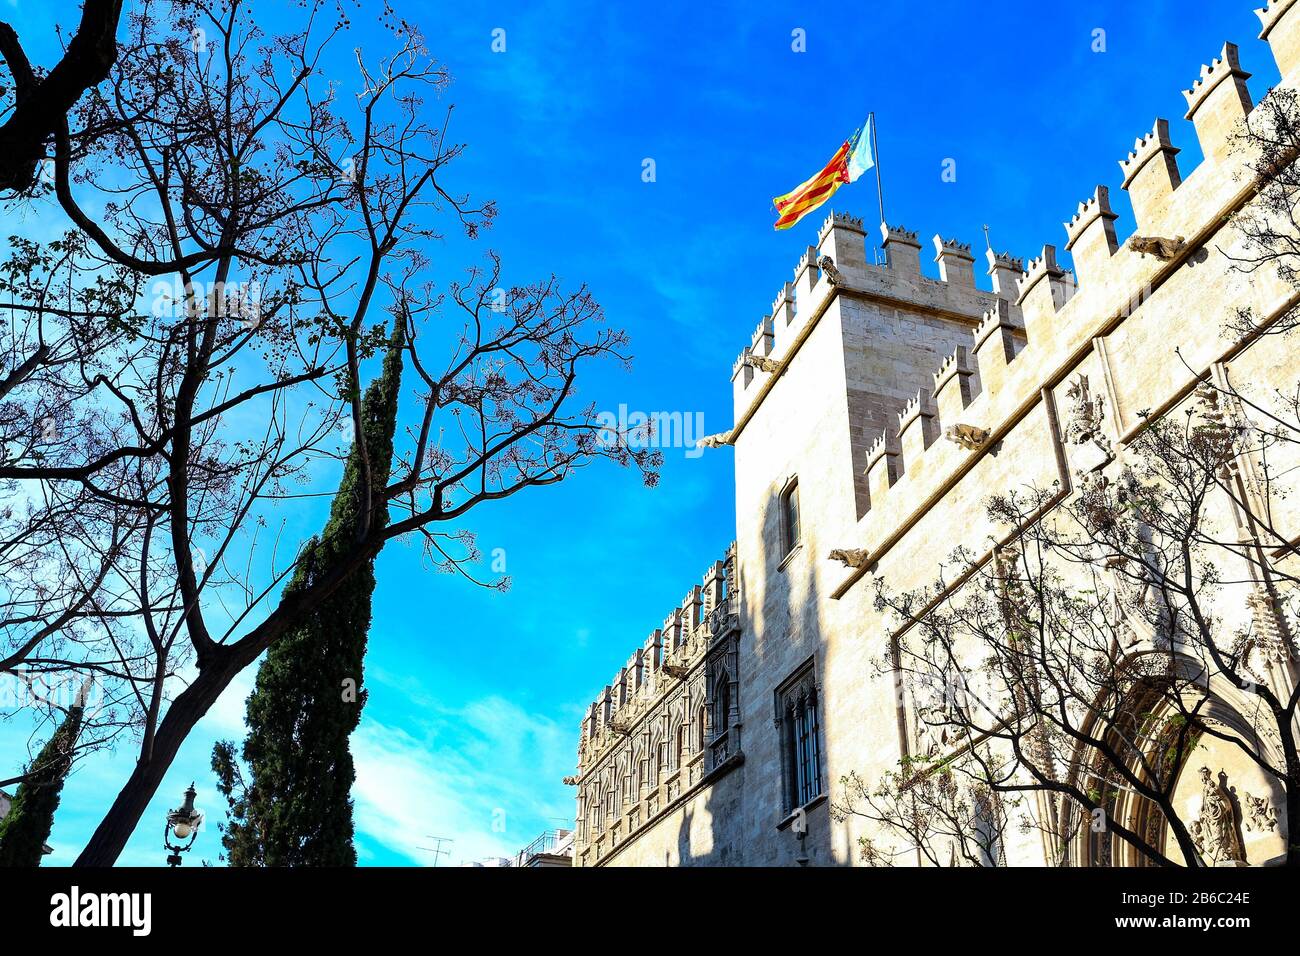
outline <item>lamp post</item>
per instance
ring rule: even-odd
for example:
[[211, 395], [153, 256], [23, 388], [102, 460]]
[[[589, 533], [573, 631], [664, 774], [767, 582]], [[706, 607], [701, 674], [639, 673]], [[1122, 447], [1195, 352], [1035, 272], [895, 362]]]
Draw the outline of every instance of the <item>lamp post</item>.
[[[167, 812], [164, 836], [164, 845], [170, 852], [167, 858], [168, 866], [173, 867], [181, 865], [182, 859], [180, 854], [189, 850], [195, 841], [199, 827], [203, 819], [203, 814], [194, 807], [196, 792], [193, 782], [185, 792], [183, 804], [178, 808]], [[177, 843], [172, 843], [172, 837], [176, 837]]]

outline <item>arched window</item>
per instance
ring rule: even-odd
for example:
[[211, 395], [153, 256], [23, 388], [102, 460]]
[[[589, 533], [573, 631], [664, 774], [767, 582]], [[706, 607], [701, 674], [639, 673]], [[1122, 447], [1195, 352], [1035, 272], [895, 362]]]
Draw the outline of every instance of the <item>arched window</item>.
[[687, 740], [688, 728], [687, 724], [684, 722], [677, 726], [676, 738], [675, 769], [679, 770], [684, 766], [685, 760], [688, 754], [688, 744]]
[[816, 687], [810, 662], [801, 672], [790, 679], [777, 693], [785, 782], [787, 810], [792, 810], [804, 806], [822, 793], [820, 774], [821, 767], [819, 715]]
[[780, 514], [782, 555], [789, 555], [800, 542], [800, 526], [801, 524], [798, 481], [797, 477], [790, 481], [782, 492], [780, 498]]
[[705, 744], [706, 739], [707, 715], [707, 709], [702, 703], [697, 712], [696, 722], [695, 743], [694, 751], [701, 750]]
[[718, 676], [718, 682], [714, 690], [715, 705], [714, 738], [718, 737], [728, 729], [731, 705], [730, 688], [730, 682], [726, 673], [722, 672]]

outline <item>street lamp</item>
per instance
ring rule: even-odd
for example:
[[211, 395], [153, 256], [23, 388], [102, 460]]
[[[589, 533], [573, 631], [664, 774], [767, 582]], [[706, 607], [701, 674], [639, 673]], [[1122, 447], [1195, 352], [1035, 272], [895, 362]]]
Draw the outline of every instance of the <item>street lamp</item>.
[[[170, 852], [167, 858], [168, 866], [175, 867], [181, 865], [182, 860], [180, 853], [190, 850], [196, 838], [198, 830], [204, 815], [194, 807], [196, 792], [193, 782], [185, 792], [184, 800], [180, 808], [168, 811], [164, 836], [164, 845]], [[185, 841], [177, 843], [172, 842], [173, 835], [178, 841]]]

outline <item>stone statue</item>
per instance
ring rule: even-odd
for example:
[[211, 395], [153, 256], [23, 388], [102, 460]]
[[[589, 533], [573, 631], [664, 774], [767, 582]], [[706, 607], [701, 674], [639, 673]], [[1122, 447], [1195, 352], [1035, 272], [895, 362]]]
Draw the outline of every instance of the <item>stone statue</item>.
[[1198, 838], [1198, 845], [1204, 853], [1216, 862], [1232, 865], [1246, 865], [1246, 854], [1237, 833], [1235, 811], [1232, 800], [1226, 789], [1212, 774], [1208, 767], [1202, 766], [1199, 771], [1202, 784], [1202, 806], [1200, 816], [1193, 828], [1193, 832]]
[[817, 266], [824, 276], [825, 275], [830, 285], [835, 286], [839, 285], [842, 280], [842, 277], [831, 257], [827, 255], [823, 255], [819, 260]]

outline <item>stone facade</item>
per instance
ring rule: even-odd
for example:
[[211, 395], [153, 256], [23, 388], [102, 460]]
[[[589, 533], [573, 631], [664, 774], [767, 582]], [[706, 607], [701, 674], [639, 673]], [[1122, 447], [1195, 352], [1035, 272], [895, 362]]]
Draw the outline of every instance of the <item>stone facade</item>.
[[[943, 741], [924, 740], [915, 712], [873, 668], [891, 626], [874, 606], [870, 578], [883, 577], [900, 590], [933, 584], [937, 559], [959, 543], [991, 555], [998, 532], [983, 507], [989, 494], [1028, 484], [1060, 487], [1059, 502], [1070, 496], [1080, 475], [1112, 468], [1146, 421], [1139, 412], [1181, 410], [1206, 378], [1294, 389], [1298, 372], [1290, 343], [1278, 337], [1234, 338], [1223, 320], [1242, 307], [1269, 318], [1295, 305], [1295, 289], [1268, 269], [1246, 273], [1230, 260], [1243, 246], [1231, 218], [1255, 198], [1252, 173], [1229, 139], [1252, 108], [1235, 47], [1228, 43], [1184, 95], [1205, 161], [1182, 176], [1166, 120], [1158, 120], [1119, 164], [1136, 220], [1135, 237], [1120, 244], [1107, 186], [1098, 186], [1064, 227], [1074, 271], [1062, 269], [1051, 244], [1027, 265], [1007, 254], [986, 254], [993, 292], [978, 289], [969, 245], [934, 236], [938, 281], [922, 275], [918, 236], [899, 227], [881, 226], [886, 265], [869, 263], [862, 220], [833, 212], [737, 361], [733, 372], [736, 542], [593, 702], [580, 730], [575, 865], [792, 865], [801, 855], [814, 866], [856, 863], [862, 820], [834, 821], [829, 806], [839, 779], [852, 772], [870, 780], [921, 749], [942, 750]], [[1285, 848], [1285, 828], [1276, 820], [1276, 785], [1230, 748], [1207, 749], [1205, 773], [1184, 772], [1177, 800], [1242, 863], [1274, 862]], [[1300, 2], [1272, 0], [1259, 14], [1287, 88], [1300, 86]], [[1257, 593], [1227, 615], [1271, 614], [1280, 649], [1272, 676], [1283, 690], [1297, 679], [1295, 648], [1283, 616]], [[1011, 833], [1004, 854], [1006, 862], [1041, 866], [1049, 861], [1039, 836]], [[1270, 503], [1275, 524], [1299, 532], [1293, 497]], [[1213, 830], [1230, 798], [1240, 804], [1236, 833]], [[1069, 863], [1131, 862], [1085, 845]], [[1215, 699], [1230, 711], [1236, 699], [1229, 688]], [[817, 776], [809, 790], [805, 762]]]

